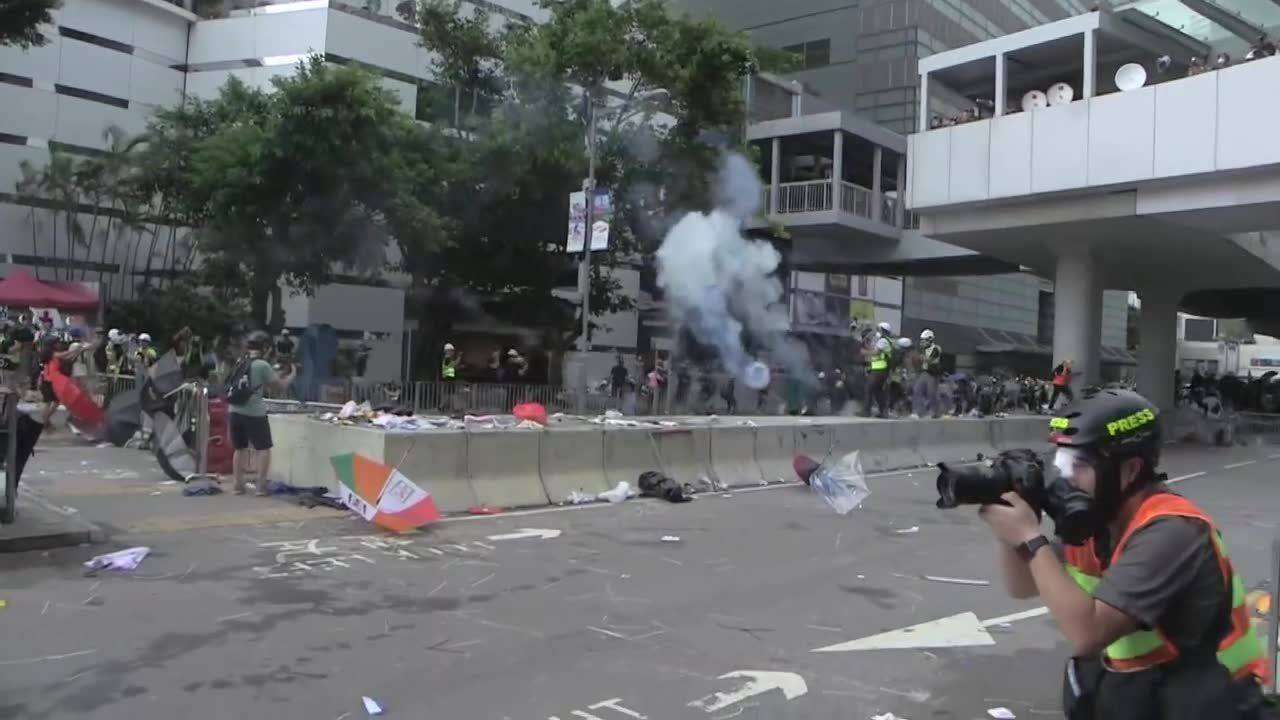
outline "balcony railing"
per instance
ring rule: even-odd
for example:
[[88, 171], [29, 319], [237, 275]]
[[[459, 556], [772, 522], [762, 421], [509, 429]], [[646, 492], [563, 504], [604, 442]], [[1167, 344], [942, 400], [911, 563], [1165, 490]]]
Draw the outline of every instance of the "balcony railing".
[[818, 212], [832, 210], [832, 184], [830, 180], [818, 180], [802, 182], [783, 183], [778, 186], [779, 195], [777, 212], [781, 214], [808, 212]]
[[872, 217], [871, 209], [872, 203], [872, 191], [854, 184], [841, 181], [841, 210], [869, 219]]

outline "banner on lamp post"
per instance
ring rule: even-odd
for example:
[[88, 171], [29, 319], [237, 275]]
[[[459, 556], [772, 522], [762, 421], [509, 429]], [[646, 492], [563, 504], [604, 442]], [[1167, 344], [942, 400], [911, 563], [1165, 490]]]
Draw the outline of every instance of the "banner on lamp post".
[[[597, 190], [594, 196], [594, 206], [592, 210], [592, 222], [590, 250], [595, 251], [607, 250], [609, 233], [612, 218], [611, 198], [607, 191]], [[569, 194], [569, 223], [566, 249], [568, 253], [578, 253], [583, 252], [586, 234], [586, 192], [579, 191]]]

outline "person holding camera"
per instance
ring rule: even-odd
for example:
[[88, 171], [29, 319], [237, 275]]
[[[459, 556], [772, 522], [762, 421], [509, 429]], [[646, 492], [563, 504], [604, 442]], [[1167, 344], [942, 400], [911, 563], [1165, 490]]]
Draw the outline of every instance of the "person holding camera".
[[[1064, 712], [1069, 720], [1177, 720], [1181, 719], [1248, 720], [1265, 717], [1261, 684], [1269, 671], [1263, 647], [1250, 625], [1242, 579], [1233, 567], [1218, 528], [1208, 513], [1169, 489], [1157, 468], [1162, 444], [1158, 411], [1152, 403], [1131, 390], [1090, 390], [1051, 421], [1057, 476], [1051, 484], [1024, 480], [1005, 484], [1019, 489], [981, 507], [980, 514], [999, 542], [998, 557], [1007, 589], [1016, 598], [1040, 597], [1072, 648], [1064, 682]], [[1054, 519], [1057, 543], [1041, 535], [1039, 507]]]

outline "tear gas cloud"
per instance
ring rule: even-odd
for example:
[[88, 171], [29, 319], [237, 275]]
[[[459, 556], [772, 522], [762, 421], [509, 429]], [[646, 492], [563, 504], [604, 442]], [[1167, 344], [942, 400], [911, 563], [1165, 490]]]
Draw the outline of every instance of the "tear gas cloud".
[[725, 154], [714, 187], [715, 209], [709, 213], [688, 213], [670, 229], [657, 253], [658, 284], [664, 291], [672, 321], [690, 331], [702, 344], [714, 348], [723, 366], [750, 387], [761, 388], [769, 383], [768, 367], [748, 353], [743, 344], [744, 334], [796, 374], [809, 365], [806, 351], [787, 337], [789, 322], [786, 306], [782, 303], [783, 287], [775, 275], [782, 257], [770, 243], [746, 238], [742, 233], [742, 224], [758, 210], [763, 188], [752, 163], [739, 154]]

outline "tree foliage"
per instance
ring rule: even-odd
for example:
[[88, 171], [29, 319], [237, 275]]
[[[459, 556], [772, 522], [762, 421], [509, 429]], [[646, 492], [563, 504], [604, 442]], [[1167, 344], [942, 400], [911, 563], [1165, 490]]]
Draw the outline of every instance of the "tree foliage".
[[48, 40], [42, 26], [53, 24], [52, 11], [61, 5], [57, 0], [0, 0], [0, 46], [14, 46], [25, 49], [34, 46], [43, 46]]
[[438, 131], [430, 150], [435, 156], [428, 203], [445, 219], [443, 240], [397, 237], [404, 266], [422, 290], [409, 305], [430, 341], [428, 352], [445, 339], [452, 319], [477, 315], [503, 324], [551, 329], [537, 340], [558, 349], [568, 346], [577, 333], [576, 305], [553, 298], [552, 289], [575, 284], [575, 260], [565, 254], [568, 193], [580, 188], [589, 168], [583, 142], [591, 119], [597, 124], [597, 184], [611, 191], [615, 215], [610, 248], [592, 272], [591, 305], [594, 316], [629, 308], [630, 300], [601, 266], [636, 260], [657, 245], [671, 215], [709, 204], [708, 182], [726, 137], [736, 144], [744, 114], [741, 84], [761, 63], [748, 39], [713, 22], [674, 14], [663, 0], [546, 0], [549, 21], [534, 26], [516, 22], [496, 30], [484, 11], [464, 16], [452, 0], [421, 0], [411, 14], [420, 23], [423, 45], [435, 53], [435, 71], [455, 88], [454, 98], [480, 98], [480, 111], [456, 101], [454, 126], [466, 133]]

